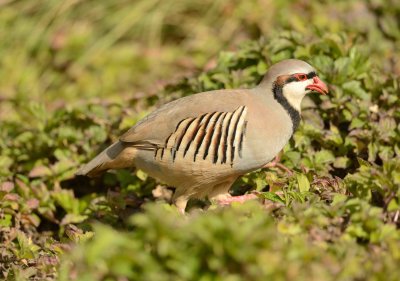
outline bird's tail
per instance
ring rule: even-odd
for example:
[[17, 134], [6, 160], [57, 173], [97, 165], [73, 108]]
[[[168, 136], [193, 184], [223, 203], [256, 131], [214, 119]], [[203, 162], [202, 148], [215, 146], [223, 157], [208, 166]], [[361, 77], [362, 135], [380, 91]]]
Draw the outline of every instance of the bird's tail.
[[76, 175], [83, 175], [91, 177], [95, 177], [99, 175], [103, 172], [109, 169], [118, 168], [124, 168], [133, 165], [125, 161], [121, 161], [121, 156], [123, 156], [125, 147], [122, 142], [118, 141], [107, 148], [98, 155], [88, 163], [80, 168], [76, 173]]

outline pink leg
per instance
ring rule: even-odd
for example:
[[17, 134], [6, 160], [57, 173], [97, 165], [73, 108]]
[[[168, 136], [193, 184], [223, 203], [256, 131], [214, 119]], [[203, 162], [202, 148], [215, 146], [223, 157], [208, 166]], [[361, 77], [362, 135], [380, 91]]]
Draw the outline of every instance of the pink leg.
[[257, 193], [251, 193], [249, 194], [242, 195], [240, 196], [225, 196], [225, 198], [218, 199], [216, 200], [219, 205], [229, 205], [234, 202], [244, 203], [245, 201], [250, 200], [256, 199], [258, 198], [256, 194]]
[[261, 168], [269, 168], [276, 167], [286, 172], [289, 176], [293, 175], [293, 170], [292, 172], [289, 168], [278, 162], [280, 162], [281, 154], [278, 154], [274, 159], [274, 160], [268, 163]]

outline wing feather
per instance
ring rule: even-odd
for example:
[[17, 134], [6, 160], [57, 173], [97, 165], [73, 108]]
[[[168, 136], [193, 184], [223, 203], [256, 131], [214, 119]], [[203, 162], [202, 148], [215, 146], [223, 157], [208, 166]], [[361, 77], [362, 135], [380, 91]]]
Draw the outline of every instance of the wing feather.
[[[170, 150], [172, 157], [175, 158], [178, 151], [185, 150], [193, 150], [193, 154], [197, 153], [199, 157], [207, 156], [208, 150], [203, 148], [209, 144], [212, 131], [210, 128], [216, 128], [214, 123], [216, 118], [227, 111], [231, 115], [237, 108], [242, 106], [246, 97], [250, 92], [247, 90], [219, 90], [215, 91], [206, 92], [182, 98], [164, 105], [140, 121], [119, 138], [121, 142], [133, 147], [144, 150], [154, 150], [157, 157], [165, 157], [166, 150]], [[215, 100], [223, 100], [223, 103], [216, 103]], [[228, 141], [220, 140], [219, 143], [228, 143]], [[220, 137], [226, 134], [222, 130]], [[224, 123], [221, 129], [224, 130]], [[218, 158], [222, 159], [222, 155]]]

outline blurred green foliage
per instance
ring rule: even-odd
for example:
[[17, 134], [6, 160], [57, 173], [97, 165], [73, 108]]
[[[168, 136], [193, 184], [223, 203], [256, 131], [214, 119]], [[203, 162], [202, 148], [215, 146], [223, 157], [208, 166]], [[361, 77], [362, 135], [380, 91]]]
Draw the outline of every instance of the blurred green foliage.
[[[399, 95], [400, 73], [400, 5], [395, 0], [343, 1], [263, 1], [177, 1], [173, 4], [157, 0], [135, 1], [105, 1], [6, 1], [0, 4], [1, 39], [0, 61], [0, 277], [10, 280], [127, 280], [308, 280], [400, 280], [400, 106]], [[280, 60], [293, 57], [309, 61], [330, 86], [329, 96], [310, 96], [303, 104], [303, 123], [283, 152], [282, 163], [295, 171], [292, 176], [275, 169], [257, 171], [238, 180], [232, 192], [238, 194], [254, 190], [258, 192], [261, 204], [248, 204], [222, 208], [212, 205], [205, 212], [195, 208], [187, 217], [180, 216], [174, 208], [165, 203], [171, 192], [140, 171], [116, 171], [94, 180], [73, 177], [77, 167], [88, 160], [155, 107], [176, 98], [202, 91], [224, 88], [250, 87], [256, 84], [271, 64]]]
[[[316, 199], [307, 205], [294, 205], [291, 210], [286, 210], [285, 218], [277, 222], [272, 219], [273, 213], [267, 211], [258, 204], [235, 205], [227, 209], [192, 214], [188, 220], [167, 206], [151, 205], [145, 209], [145, 213], [134, 216], [131, 221], [133, 231], [122, 233], [102, 225], [95, 225], [96, 237], [83, 247], [77, 247], [69, 257], [76, 263], [63, 263], [60, 269], [60, 280], [70, 280], [70, 272], [78, 272], [79, 280], [113, 280], [124, 276], [132, 280], [268, 280], [398, 280], [399, 246], [399, 234], [393, 225], [384, 224], [379, 217], [379, 208], [370, 210], [368, 204], [355, 199], [345, 202], [344, 198], [337, 198], [330, 207]], [[366, 236], [375, 238], [366, 247], [357, 242], [358, 235], [365, 232]], [[338, 226], [342, 225], [345, 213], [349, 217], [351, 225], [345, 232], [338, 231]], [[355, 212], [354, 207], [361, 207]]]

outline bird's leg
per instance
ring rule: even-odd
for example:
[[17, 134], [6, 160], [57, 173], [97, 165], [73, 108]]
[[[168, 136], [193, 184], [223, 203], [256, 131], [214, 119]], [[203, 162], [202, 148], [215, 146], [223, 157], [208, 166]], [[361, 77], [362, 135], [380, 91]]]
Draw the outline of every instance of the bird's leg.
[[181, 214], [185, 214], [185, 210], [187, 205], [187, 200], [182, 198], [180, 198], [174, 202], [175, 205], [178, 209]]
[[234, 202], [238, 202], [242, 203], [248, 200], [258, 199], [257, 198], [256, 192], [253, 192], [248, 194], [237, 196], [233, 196], [228, 193], [224, 194], [222, 194], [213, 198], [217, 203], [219, 205], [229, 205]]
[[263, 168], [269, 168], [276, 167], [286, 172], [289, 176], [293, 175], [293, 171], [288, 168], [281, 163], [280, 163], [282, 152], [281, 152], [273, 160], [262, 167]]
[[177, 207], [180, 213], [185, 214], [185, 210], [187, 205], [188, 200], [187, 196], [179, 195], [181, 196], [177, 196], [176, 197], [177, 193], [175, 193], [173, 198], [172, 200], [173, 204]]

